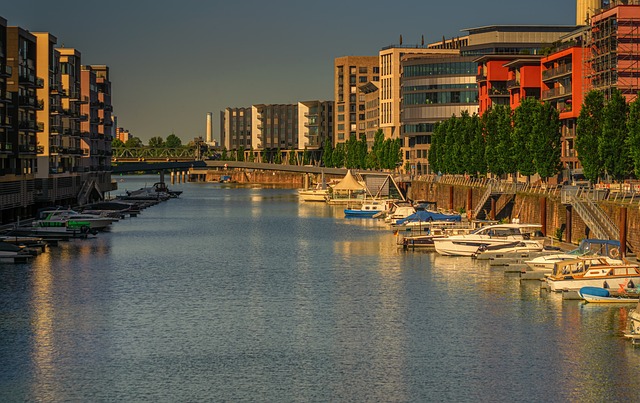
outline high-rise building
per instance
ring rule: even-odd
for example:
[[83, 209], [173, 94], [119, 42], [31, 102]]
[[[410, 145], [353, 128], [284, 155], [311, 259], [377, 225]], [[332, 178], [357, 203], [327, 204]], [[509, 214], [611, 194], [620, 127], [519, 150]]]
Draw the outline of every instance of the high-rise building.
[[576, 0], [576, 25], [589, 25], [590, 19], [594, 14], [599, 13], [603, 5], [603, 0]]
[[298, 149], [298, 104], [258, 104], [251, 107], [251, 142], [248, 146], [252, 146], [256, 150], [283, 150]]
[[206, 141], [208, 144], [212, 144], [213, 142], [212, 134], [213, 124], [212, 112], [207, 112], [206, 117]]
[[334, 63], [334, 92], [335, 108], [334, 112], [333, 145], [347, 141], [352, 135], [358, 139], [366, 134], [365, 97], [363, 93], [359, 93], [358, 87], [370, 82], [378, 82], [380, 78], [379, 69], [379, 58], [375, 56], [347, 56], [335, 58]]
[[301, 150], [314, 151], [322, 150], [326, 142], [331, 144], [333, 136], [333, 123], [334, 101], [305, 101], [298, 103], [298, 130], [297, 149]]

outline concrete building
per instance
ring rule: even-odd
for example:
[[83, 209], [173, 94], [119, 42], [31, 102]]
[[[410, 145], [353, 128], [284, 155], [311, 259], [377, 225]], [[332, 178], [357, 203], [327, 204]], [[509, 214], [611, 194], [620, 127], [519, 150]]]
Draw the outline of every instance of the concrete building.
[[359, 87], [359, 93], [364, 94], [365, 110], [365, 134], [369, 150], [373, 145], [376, 133], [380, 127], [379, 110], [379, 89], [378, 84], [380, 83], [371, 81]]
[[279, 150], [283, 151], [292, 149], [299, 150], [298, 137], [298, 104], [258, 104], [251, 107], [251, 142], [249, 145], [255, 150]]
[[401, 115], [404, 165], [408, 164], [412, 174], [422, 174], [429, 173], [428, 152], [431, 142], [431, 136], [435, 124], [449, 118], [454, 115], [460, 116], [463, 111], [467, 111], [471, 115], [478, 112], [478, 93], [476, 81], [476, 64], [473, 56], [448, 55], [408, 55], [402, 58], [402, 74], [401, 85], [402, 106]]
[[4, 84], [6, 101], [11, 97], [11, 102], [4, 107], [5, 119], [4, 139], [0, 159], [0, 206], [3, 222], [14, 219], [18, 216], [28, 216], [34, 213], [35, 205], [35, 176], [37, 152], [37, 128], [36, 111], [39, 107], [36, 90], [44, 85], [43, 80], [36, 76], [37, 60], [36, 37], [21, 27], [6, 26], [6, 22], [0, 29], [6, 36], [2, 38], [5, 52], [2, 74], [5, 79]]
[[598, 14], [603, 6], [603, 0], [576, 0], [576, 26], [585, 25], [590, 25], [590, 19], [594, 14]]
[[301, 150], [306, 150], [310, 152], [314, 152], [321, 151], [326, 143], [332, 144], [333, 138], [333, 125], [334, 101], [317, 101], [309, 101], [299, 102], [297, 107], [298, 115], [298, 136], [296, 149]]
[[366, 131], [365, 99], [364, 94], [358, 92], [358, 87], [370, 82], [378, 83], [380, 77], [379, 72], [379, 56], [345, 56], [334, 59], [334, 96], [335, 104], [333, 137], [333, 146], [341, 142], [345, 142], [352, 135], [359, 139], [361, 135], [365, 135]]
[[220, 119], [221, 147], [227, 150], [237, 150], [241, 148], [247, 150], [251, 148], [252, 144], [252, 112], [251, 108], [230, 108], [230, 107], [220, 112]]

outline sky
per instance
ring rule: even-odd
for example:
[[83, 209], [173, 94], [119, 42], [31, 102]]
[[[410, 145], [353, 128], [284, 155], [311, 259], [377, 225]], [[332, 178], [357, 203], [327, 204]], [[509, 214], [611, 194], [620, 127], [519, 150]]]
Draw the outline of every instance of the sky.
[[419, 44], [423, 35], [426, 43], [464, 35], [463, 29], [497, 24], [508, 25], [575, 25], [575, 0], [459, 0], [455, 1], [407, 0], [332, 0], [210, 1], [122, 0], [99, 1], [83, 0], [7, 0], [0, 7], [0, 16], [6, 19], [9, 26], [19, 26], [31, 32], [49, 32], [58, 38], [58, 46], [77, 48], [82, 54], [82, 64], [105, 64], [109, 66], [112, 85], [112, 103], [119, 125], [146, 142], [155, 135], [165, 138], [174, 132], [185, 143], [206, 133], [206, 112], [213, 112], [213, 137], [219, 138], [219, 113], [227, 107], [249, 107], [253, 104], [288, 104], [311, 100], [333, 100], [333, 60], [342, 56], [376, 56], [381, 48], [399, 43], [400, 34], [404, 45]]

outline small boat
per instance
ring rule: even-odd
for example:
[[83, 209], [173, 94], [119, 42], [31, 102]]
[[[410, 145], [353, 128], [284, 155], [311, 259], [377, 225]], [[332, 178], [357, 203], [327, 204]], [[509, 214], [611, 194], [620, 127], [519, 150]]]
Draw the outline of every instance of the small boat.
[[40, 210], [34, 223], [39, 222], [47, 223], [56, 222], [63, 222], [72, 221], [72, 228], [74, 224], [80, 222], [84, 223], [88, 223], [90, 230], [102, 231], [111, 226], [112, 223], [118, 221], [118, 218], [97, 215], [85, 213], [80, 213], [74, 210], [70, 209], [57, 208], [53, 209], [46, 208]]
[[616, 240], [588, 239], [583, 239], [577, 249], [562, 253], [555, 253], [539, 256], [533, 259], [525, 261], [531, 271], [551, 272], [555, 264], [562, 261], [574, 259], [580, 256], [592, 255], [605, 256], [616, 260], [620, 255], [620, 242]]
[[135, 216], [140, 213], [140, 209], [136, 204], [122, 201], [113, 200], [107, 201], [98, 202], [86, 205], [83, 206], [81, 211], [84, 213], [117, 218], [121, 218], [128, 214], [130, 216]]
[[346, 217], [369, 218], [373, 218], [375, 215], [388, 210], [389, 201], [383, 200], [370, 200], [364, 202], [359, 209], [344, 209], [345, 218]]
[[9, 259], [15, 260], [13, 262], [25, 261], [33, 255], [23, 247], [18, 246], [4, 241], [0, 241], [0, 259], [4, 260]]
[[[502, 258], [515, 255], [528, 256], [529, 253], [534, 252], [540, 252], [546, 249], [543, 240], [537, 240], [525, 239], [523, 240], [516, 241], [510, 244], [502, 244], [490, 246], [482, 246], [478, 248], [477, 252], [472, 255], [472, 257], [483, 259], [487, 259]], [[555, 251], [559, 251], [556, 247]]]
[[627, 330], [624, 334], [624, 336], [632, 340], [632, 344], [636, 344], [640, 343], [640, 299], [637, 304], [635, 309], [631, 309], [628, 314], [628, 319]]
[[573, 259], [567, 260], [556, 263], [551, 274], [546, 277], [545, 280], [550, 290], [555, 292], [570, 291], [576, 291], [583, 287], [589, 286], [616, 289], [622, 287], [626, 289], [636, 289], [640, 282], [640, 267], [636, 264], [631, 263], [621, 260], [616, 264], [611, 263], [606, 257], [600, 256], [584, 256]]
[[482, 247], [495, 247], [501, 245], [507, 245], [530, 238], [530, 233], [542, 226], [538, 224], [529, 224], [507, 223], [490, 225], [479, 228], [467, 234], [457, 235], [434, 239], [435, 248], [438, 253], [445, 256], [472, 256]]
[[399, 220], [402, 220], [416, 213], [415, 207], [410, 204], [406, 203], [400, 204], [393, 204], [391, 211], [387, 214], [385, 218], [385, 222], [391, 223], [395, 223]]
[[587, 302], [594, 303], [638, 303], [639, 299], [639, 294], [631, 295], [623, 292], [615, 296], [606, 288], [589, 286], [584, 286], [578, 292], [579, 296]]
[[182, 193], [182, 191], [170, 190], [164, 182], [158, 182], [153, 185], [153, 187], [154, 191], [168, 194], [169, 196], [174, 198], [180, 196]]
[[329, 189], [325, 186], [323, 188], [321, 182], [313, 188], [307, 189], [299, 189], [298, 193], [300, 201], [309, 202], [326, 202], [329, 196]]

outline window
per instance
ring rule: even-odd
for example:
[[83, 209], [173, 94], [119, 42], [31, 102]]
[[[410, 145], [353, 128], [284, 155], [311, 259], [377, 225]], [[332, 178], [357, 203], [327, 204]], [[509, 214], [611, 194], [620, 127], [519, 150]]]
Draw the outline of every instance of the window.
[[345, 108], [344, 110], [344, 105], [338, 105], [338, 112], [344, 112]]
[[367, 83], [368, 79], [367, 76], [360, 76], [359, 78], [359, 82], [362, 83]]
[[359, 67], [359, 73], [362, 74], [366, 74], [367, 72], [367, 68], [366, 66], [363, 66]]

